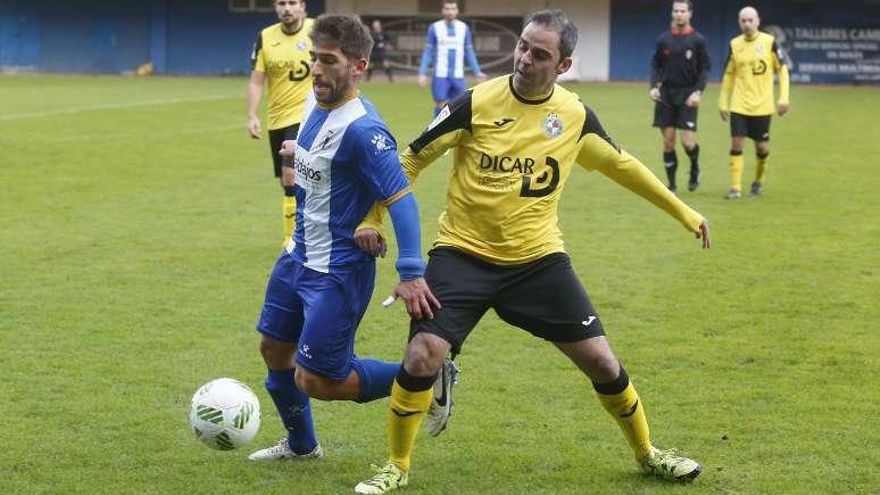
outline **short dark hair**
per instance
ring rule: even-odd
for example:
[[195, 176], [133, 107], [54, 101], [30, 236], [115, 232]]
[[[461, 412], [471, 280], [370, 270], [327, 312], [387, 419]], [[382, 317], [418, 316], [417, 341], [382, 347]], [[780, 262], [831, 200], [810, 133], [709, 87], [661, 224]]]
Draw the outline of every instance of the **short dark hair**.
[[577, 28], [562, 10], [555, 9], [553, 10], [544, 10], [533, 13], [526, 19], [526, 24], [535, 23], [552, 29], [558, 33], [560, 39], [559, 48], [561, 60], [571, 56], [578, 41], [578, 33]]
[[688, 8], [688, 9], [691, 13], [693, 10], [693, 4], [691, 0], [673, 0], [672, 3], [673, 7], [675, 3], [682, 3], [687, 4]]
[[361, 21], [360, 17], [354, 14], [322, 14], [316, 20], [314, 26], [309, 35], [313, 43], [329, 43], [338, 44], [342, 52], [346, 57], [356, 59], [368, 59], [374, 42], [370, 33], [367, 28]]

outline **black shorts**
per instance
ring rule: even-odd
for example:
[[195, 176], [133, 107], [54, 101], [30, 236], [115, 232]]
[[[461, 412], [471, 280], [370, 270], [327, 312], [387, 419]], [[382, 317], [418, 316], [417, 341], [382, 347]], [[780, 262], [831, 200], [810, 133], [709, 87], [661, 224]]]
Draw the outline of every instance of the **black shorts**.
[[531, 262], [512, 266], [490, 264], [454, 248], [441, 247], [430, 250], [425, 279], [443, 307], [435, 311], [433, 320], [411, 321], [410, 338], [419, 332], [427, 332], [440, 336], [451, 344], [453, 353], [458, 354], [464, 341], [488, 309], [492, 308], [502, 320], [551, 342], [575, 342], [605, 334], [602, 324], [572, 267], [568, 255], [564, 253], [555, 253]]
[[269, 136], [270, 152], [273, 159], [274, 171], [275, 177], [281, 177], [282, 158], [278, 153], [284, 140], [291, 140], [296, 138], [300, 124], [294, 124], [287, 127], [271, 130], [269, 130]]
[[770, 139], [770, 129], [771, 115], [751, 116], [735, 113], [730, 113], [730, 128], [732, 137], [748, 137], [758, 142], [767, 141]]
[[679, 104], [672, 104], [665, 100], [655, 103], [654, 117], [653, 126], [662, 128], [673, 127], [684, 130], [697, 131], [697, 123], [698, 107], [690, 107], [683, 103]]

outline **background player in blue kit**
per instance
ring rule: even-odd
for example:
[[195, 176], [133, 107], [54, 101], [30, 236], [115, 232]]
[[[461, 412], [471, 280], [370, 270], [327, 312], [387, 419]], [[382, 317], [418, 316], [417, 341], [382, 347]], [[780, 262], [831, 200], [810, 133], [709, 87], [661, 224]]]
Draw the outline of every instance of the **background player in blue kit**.
[[434, 115], [436, 116], [448, 101], [463, 93], [465, 89], [464, 66], [465, 59], [478, 80], [482, 82], [486, 79], [479, 66], [474, 49], [471, 32], [467, 24], [457, 19], [459, 11], [458, 1], [444, 1], [442, 8], [443, 19], [436, 21], [429, 26], [419, 71], [419, 84], [423, 87], [428, 84], [427, 70], [433, 63], [432, 96], [435, 104]]
[[354, 241], [354, 231], [376, 200], [388, 206], [400, 249], [396, 266], [401, 280], [393, 294], [404, 301], [412, 318], [432, 317], [431, 307], [440, 306], [422, 277], [426, 266], [421, 256], [420, 231], [417, 205], [398, 159], [396, 143], [373, 105], [358, 94], [358, 84], [366, 69], [373, 41], [366, 28], [355, 15], [326, 15], [318, 18], [310, 35], [313, 43], [312, 60], [313, 93], [308, 97], [297, 140], [283, 141], [281, 155], [293, 158], [296, 175], [296, 227], [292, 241], [282, 252], [269, 279], [265, 301], [257, 328], [262, 335], [260, 350], [269, 371], [265, 385], [289, 434], [276, 445], [251, 454], [251, 460], [314, 459], [323, 455], [314, 427], [309, 398], [365, 402], [388, 396], [400, 363], [358, 358], [354, 353], [354, 335], [374, 290], [375, 258], [357, 247]]

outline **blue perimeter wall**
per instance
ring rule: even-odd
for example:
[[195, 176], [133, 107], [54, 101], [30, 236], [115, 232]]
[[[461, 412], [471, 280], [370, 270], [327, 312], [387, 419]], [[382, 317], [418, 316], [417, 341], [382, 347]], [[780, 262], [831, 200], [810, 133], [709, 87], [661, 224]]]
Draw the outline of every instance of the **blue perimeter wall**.
[[[158, 73], [183, 74], [235, 74], [248, 72], [250, 51], [257, 31], [276, 20], [274, 13], [235, 13], [228, 11], [228, 0], [153, 0], [134, 2], [107, 0], [79, 0], [72, 2], [41, 0], [0, 0], [0, 68], [22, 68], [52, 72], [116, 73], [133, 70], [142, 63], [152, 60]], [[669, 26], [671, 0], [615, 0], [611, 2], [610, 79], [615, 80], [648, 80], [650, 60], [657, 35]], [[863, 0], [749, 0], [761, 13], [763, 24], [861, 26], [880, 27], [880, 3]], [[728, 39], [738, 34], [737, 14], [744, 2], [725, 0], [696, 0], [693, 23], [708, 39], [713, 66], [712, 79], [718, 81], [726, 55]], [[317, 15], [324, 11], [325, 0], [308, 0], [309, 15]]]
[[[741, 33], [738, 27], [738, 12], [744, 6], [751, 5], [759, 11], [762, 25], [830, 25], [860, 27], [880, 27], [880, 4], [871, 5], [865, 0], [746, 0], [733, 2], [726, 0], [693, 0], [694, 10], [691, 24], [707, 38], [712, 65], [711, 79], [717, 81], [721, 80], [721, 72], [727, 56], [729, 40]], [[650, 60], [654, 53], [657, 36], [670, 27], [672, 0], [612, 0], [611, 9], [610, 80], [648, 80], [650, 73]]]
[[[107, 0], [78, 0], [74, 2], [35, 0], [1, 0], [0, 5], [0, 67], [18, 67], [50, 72], [116, 73], [133, 70], [142, 63], [152, 61], [159, 73], [186, 74], [223, 74], [248, 72], [251, 50], [258, 31], [278, 20], [274, 13], [235, 13], [228, 10], [228, 0], [154, 0], [138, 2]], [[309, 15], [321, 14], [324, 9], [324, 0], [309, 0]]]

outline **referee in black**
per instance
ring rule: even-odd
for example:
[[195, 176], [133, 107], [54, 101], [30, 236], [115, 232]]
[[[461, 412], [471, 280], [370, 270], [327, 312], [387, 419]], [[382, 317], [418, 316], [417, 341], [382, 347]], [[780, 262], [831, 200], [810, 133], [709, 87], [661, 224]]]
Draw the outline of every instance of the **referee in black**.
[[655, 102], [655, 108], [653, 126], [660, 128], [663, 140], [663, 158], [670, 192], [677, 192], [676, 178], [678, 160], [675, 150], [676, 129], [681, 129], [681, 141], [691, 165], [688, 186], [688, 191], [695, 191], [699, 185], [699, 147], [696, 141], [697, 119], [697, 108], [701, 100], [701, 95], [706, 85], [710, 66], [705, 37], [691, 26], [692, 4], [690, 0], [673, 0], [672, 5], [672, 18], [671, 29], [661, 34], [657, 39], [656, 48], [651, 64], [650, 98]]

